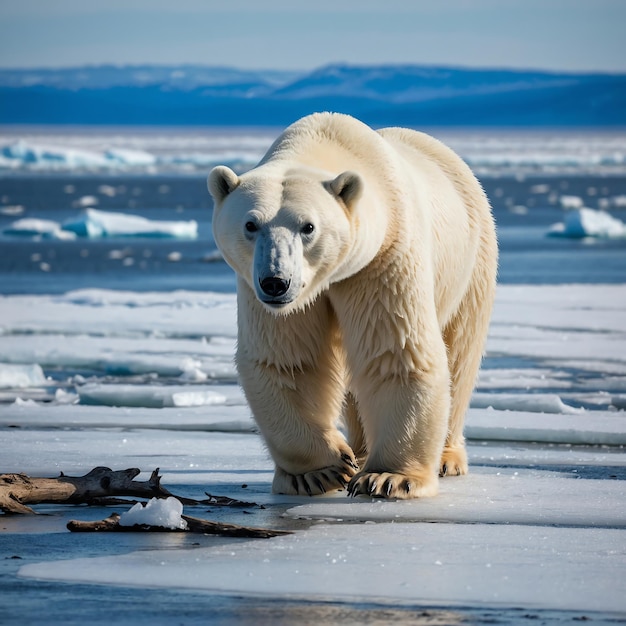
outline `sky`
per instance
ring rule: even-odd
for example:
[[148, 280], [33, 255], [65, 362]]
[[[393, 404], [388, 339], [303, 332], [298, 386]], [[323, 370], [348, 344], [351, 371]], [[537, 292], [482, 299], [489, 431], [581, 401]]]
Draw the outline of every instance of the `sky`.
[[583, 71], [626, 72], [626, 0], [317, 0], [309, 2], [294, 0], [63, 0], [0, 0], [0, 68], [66, 67], [99, 64], [197, 64], [259, 69], [308, 70], [331, 63], [372, 64], [395, 63]]

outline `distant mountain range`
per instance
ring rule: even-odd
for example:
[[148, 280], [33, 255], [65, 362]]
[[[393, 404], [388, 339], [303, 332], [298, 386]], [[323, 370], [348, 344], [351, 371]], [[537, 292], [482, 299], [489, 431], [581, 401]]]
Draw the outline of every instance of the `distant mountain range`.
[[192, 65], [170, 66], [92, 66], [62, 69], [0, 70], [0, 124], [229, 125], [282, 126], [308, 113], [325, 109], [349, 113], [372, 125], [441, 126], [540, 126], [569, 127], [626, 125], [626, 74], [576, 73], [415, 66], [411, 65], [355, 66], [337, 64], [324, 67], [309, 73], [281, 71], [256, 71]]

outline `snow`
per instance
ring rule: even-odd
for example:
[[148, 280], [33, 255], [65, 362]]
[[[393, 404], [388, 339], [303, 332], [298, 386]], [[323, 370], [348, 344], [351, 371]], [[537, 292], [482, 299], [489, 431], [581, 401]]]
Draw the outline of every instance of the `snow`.
[[[78, 237], [93, 239], [107, 237], [146, 237], [188, 239], [197, 239], [198, 225], [195, 220], [185, 221], [166, 221], [150, 220], [144, 217], [116, 212], [108, 212], [91, 208], [87, 208], [74, 218], [67, 220], [61, 224], [51, 220], [32, 218], [25, 218], [15, 221], [3, 230], [4, 235], [31, 237], [35, 236], [58, 239], [74, 239]], [[96, 203], [94, 197], [86, 196], [77, 201], [77, 206], [88, 206]]]
[[[626, 285], [499, 286], [485, 361], [466, 421], [470, 475], [441, 479], [438, 497], [410, 502], [347, 498], [344, 492], [313, 498], [271, 495], [272, 463], [256, 430], [232, 365], [236, 336], [235, 295], [197, 292], [145, 293], [83, 289], [56, 296], [0, 296], [0, 379], [10, 382], [0, 393], [1, 469], [43, 476], [84, 474], [98, 464], [114, 468], [139, 467], [144, 481], [155, 466], [160, 468], [164, 487], [200, 499], [206, 491], [264, 505], [247, 513], [194, 510], [188, 514], [243, 524], [296, 529], [294, 534], [267, 540], [203, 539], [196, 545], [155, 544], [158, 549], [144, 549], [137, 543], [125, 544], [124, 554], [42, 556], [20, 566], [19, 576], [25, 579], [208, 591], [239, 596], [413, 605], [512, 607], [626, 613], [622, 574], [626, 565], [626, 314]], [[3, 517], [4, 534], [42, 532], [31, 522]], [[50, 507], [38, 528], [76, 513], [68, 507]], [[25, 387], [10, 381], [17, 368], [26, 368]], [[150, 507], [131, 514], [158, 517]], [[108, 510], [92, 512], [92, 520], [111, 514]]]
[[585, 207], [567, 212], [564, 223], [558, 223], [552, 226], [548, 233], [550, 236], [554, 236], [572, 238], [576, 239], [588, 237], [617, 238], [626, 237], [626, 224], [605, 211], [598, 211]]
[[163, 499], [153, 498], [144, 504], [138, 502], [120, 516], [119, 525], [124, 526], [144, 525], [155, 526], [170, 529], [176, 529], [185, 530], [187, 527], [187, 522], [181, 517], [183, 510], [183, 506], [181, 502], [173, 497], [168, 497]]

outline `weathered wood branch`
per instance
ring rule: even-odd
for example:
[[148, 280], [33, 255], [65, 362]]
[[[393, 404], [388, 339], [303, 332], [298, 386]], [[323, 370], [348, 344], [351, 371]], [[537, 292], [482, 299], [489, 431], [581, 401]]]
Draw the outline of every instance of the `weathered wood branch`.
[[[162, 486], [158, 467], [153, 471], [148, 481], [137, 481], [133, 479], [140, 474], [141, 470], [136, 468], [115, 471], [105, 467], [97, 467], [82, 477], [70, 477], [63, 474], [55, 478], [46, 478], [30, 477], [24, 474], [0, 474], [0, 508], [4, 513], [23, 514], [35, 514], [34, 510], [27, 505], [32, 504], [56, 503], [61, 504], [110, 504], [109, 498], [124, 496], [144, 498], [165, 498], [171, 496], [175, 497], [185, 505], [236, 506], [258, 506], [253, 503], [245, 503], [229, 498], [207, 494], [208, 500], [197, 500], [176, 496]], [[120, 500], [112, 500], [118, 504]]]
[[27, 504], [52, 503], [64, 503], [68, 504], [89, 503], [94, 499], [112, 495], [121, 496], [126, 495], [140, 497], [167, 497], [171, 494], [159, 484], [161, 479], [156, 468], [148, 481], [135, 481], [134, 478], [139, 475], [141, 470], [134, 468], [116, 471], [103, 467], [96, 467], [83, 477], [70, 477], [63, 474], [56, 478], [42, 478], [30, 477], [24, 474], [0, 474], [0, 508], [6, 513], [35, 513]]
[[187, 529], [173, 529], [144, 524], [129, 526], [123, 526], [119, 524], [120, 516], [115, 513], [103, 520], [90, 522], [86, 521], [68, 521], [67, 528], [73, 532], [187, 532], [231, 537], [254, 538], [268, 538], [290, 534], [292, 532], [242, 526], [233, 524], [220, 523], [184, 515], [180, 516], [187, 522]]

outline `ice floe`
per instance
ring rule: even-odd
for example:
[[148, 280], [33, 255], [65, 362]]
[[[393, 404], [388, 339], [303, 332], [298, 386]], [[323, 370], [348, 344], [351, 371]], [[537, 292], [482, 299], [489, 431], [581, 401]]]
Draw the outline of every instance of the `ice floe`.
[[77, 387], [77, 393], [81, 404], [91, 404], [109, 406], [142, 407], [154, 408], [200, 406], [215, 404], [224, 404], [226, 400], [225, 396], [209, 388], [200, 389], [196, 386], [174, 386], [128, 385], [85, 384]]
[[76, 234], [72, 232], [63, 230], [62, 226], [57, 221], [37, 218], [22, 218], [12, 223], [2, 231], [5, 235], [25, 237], [39, 237], [43, 239], [76, 239]]
[[0, 364], [0, 388], [14, 388], [37, 387], [47, 384], [42, 368], [37, 364], [5, 364]]
[[553, 225], [548, 232], [548, 235], [555, 237], [563, 237], [575, 239], [579, 239], [588, 237], [605, 238], [621, 238], [626, 237], [626, 224], [605, 211], [598, 211], [585, 207], [581, 207], [566, 213], [564, 222]]
[[[59, 171], [98, 170], [164, 172], [205, 172], [213, 165], [221, 163], [230, 165], [238, 170], [245, 170], [256, 164], [279, 133], [279, 129], [259, 129], [243, 128], [238, 131], [218, 129], [164, 131], [160, 130], [138, 130], [130, 128], [124, 134], [102, 131], [73, 129], [69, 132], [55, 133], [45, 129], [25, 131], [4, 130], [0, 135], [0, 168], [12, 170]], [[495, 131], [467, 132], [442, 129], [436, 135], [455, 149], [479, 175], [508, 174], [562, 174], [567, 173], [622, 174], [626, 173], [626, 134], [619, 131], [608, 133], [600, 131]]]
[[77, 216], [60, 224], [56, 221], [32, 218], [23, 218], [14, 222], [3, 230], [4, 235], [64, 239], [73, 239], [77, 237], [94, 239], [108, 237], [140, 237], [186, 239], [196, 239], [198, 234], [198, 225], [195, 220], [183, 221], [167, 221], [151, 220], [141, 216], [99, 210], [92, 208], [87, 208]]
[[197, 222], [193, 220], [187, 221], [164, 221], [150, 220], [140, 216], [109, 212], [88, 208], [76, 218], [62, 223], [63, 230], [73, 232], [80, 237], [96, 238], [105, 237], [156, 237], [194, 239], [197, 237]]

